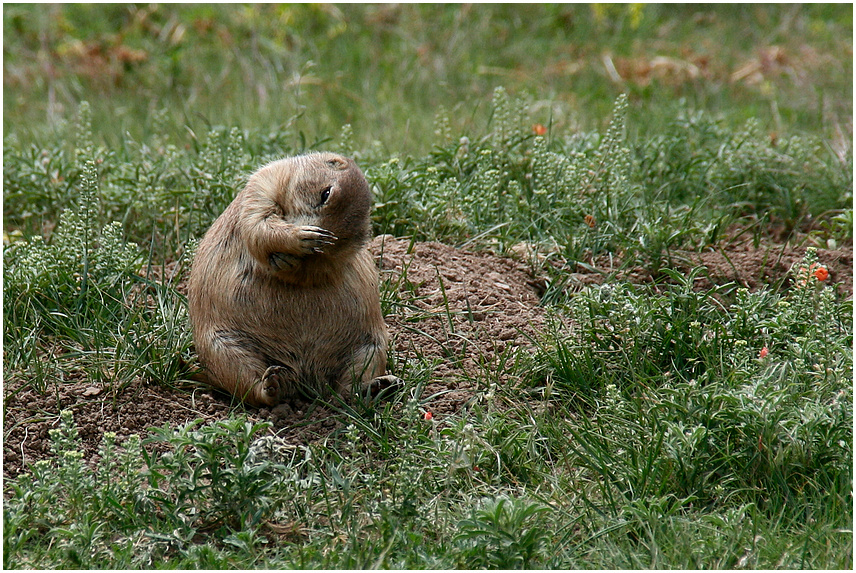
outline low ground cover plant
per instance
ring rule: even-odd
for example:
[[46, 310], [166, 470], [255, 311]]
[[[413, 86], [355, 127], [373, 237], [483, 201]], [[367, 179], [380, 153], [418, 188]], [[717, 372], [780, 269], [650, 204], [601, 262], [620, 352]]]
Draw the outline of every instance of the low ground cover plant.
[[[564, 312], [586, 315], [597, 305], [609, 304], [625, 310], [597, 314], [600, 323], [581, 333], [553, 333], [533, 360], [539, 399], [520, 401], [520, 388], [491, 387], [480, 401], [443, 427], [420, 410], [417, 399], [401, 395], [381, 408], [345, 413], [352, 420], [344, 432], [323, 443], [295, 447], [263, 432], [264, 426], [237, 417], [212, 424], [157, 429], [148, 437], [134, 437], [121, 444], [106, 434], [95, 468], [82, 460], [72, 412], [63, 412], [61, 426], [52, 432], [54, 456], [10, 483], [13, 493], [4, 506], [6, 565], [150, 567], [159, 563], [182, 567], [294, 565], [304, 567], [525, 567], [634, 566], [798, 567], [821, 563], [844, 567], [850, 560], [849, 532], [852, 471], [852, 337], [849, 310], [811, 273], [812, 253], [794, 273], [807, 282], [786, 294], [738, 292], [728, 307], [682, 285], [657, 296], [639, 287], [604, 285], [579, 294]], [[155, 441], [170, 444], [165, 453], [148, 453], [144, 446]], [[654, 337], [633, 345], [636, 327]], [[656, 376], [642, 361], [670, 368]], [[654, 339], [679, 328], [671, 343]], [[688, 308], [699, 309], [687, 321], [679, 318]], [[682, 347], [677, 341], [686, 337], [699, 343]]]

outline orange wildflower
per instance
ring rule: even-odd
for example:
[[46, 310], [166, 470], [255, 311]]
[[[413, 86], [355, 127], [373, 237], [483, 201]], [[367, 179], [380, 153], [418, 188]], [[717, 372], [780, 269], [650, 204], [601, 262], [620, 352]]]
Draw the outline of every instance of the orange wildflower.
[[532, 128], [534, 133], [538, 136], [542, 136], [546, 135], [547, 131], [546, 127], [539, 123], [534, 125], [533, 126]]
[[427, 411], [424, 415], [424, 419], [427, 420], [432, 420], [433, 416], [432, 412], [431, 411]]
[[804, 265], [799, 265], [797, 276], [797, 283], [801, 286], [805, 286], [812, 276], [816, 278], [818, 281], [823, 282], [829, 278], [829, 272], [827, 268], [816, 263], [812, 263], [807, 269]]
[[762, 359], [766, 357], [769, 353], [769, 350], [766, 346], [762, 348], [759, 354], [759, 358]]

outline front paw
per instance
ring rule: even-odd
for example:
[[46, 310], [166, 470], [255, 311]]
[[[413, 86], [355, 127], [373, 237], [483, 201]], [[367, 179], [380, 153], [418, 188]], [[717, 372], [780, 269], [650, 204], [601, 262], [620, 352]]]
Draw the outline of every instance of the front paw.
[[297, 234], [300, 252], [307, 255], [323, 253], [325, 248], [335, 243], [339, 238], [328, 230], [315, 226], [303, 226], [298, 228]]
[[287, 384], [288, 369], [282, 366], [272, 365], [266, 369], [261, 378], [260, 397], [262, 402], [272, 405], [278, 404], [280, 397], [286, 394]]

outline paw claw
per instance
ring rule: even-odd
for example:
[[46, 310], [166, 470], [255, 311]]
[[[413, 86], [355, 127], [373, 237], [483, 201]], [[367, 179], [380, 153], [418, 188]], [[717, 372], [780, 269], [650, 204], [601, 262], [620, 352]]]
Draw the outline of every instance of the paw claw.
[[314, 226], [305, 226], [300, 228], [298, 235], [302, 251], [307, 254], [322, 254], [325, 247], [335, 244], [338, 239], [338, 237], [325, 229]]

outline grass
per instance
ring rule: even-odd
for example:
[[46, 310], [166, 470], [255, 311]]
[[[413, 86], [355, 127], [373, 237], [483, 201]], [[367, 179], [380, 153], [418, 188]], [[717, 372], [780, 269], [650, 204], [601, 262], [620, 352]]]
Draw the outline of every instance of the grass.
[[[184, 137], [189, 130], [201, 137], [214, 126], [237, 126], [277, 135], [295, 149], [335, 135], [344, 123], [353, 124], [358, 148], [365, 151], [377, 140], [385, 153], [425, 154], [433, 143], [433, 110], [447, 108], [454, 133], [470, 133], [480, 128], [490, 111], [485, 103], [497, 84], [514, 93], [530, 92], [536, 121], [558, 131], [600, 128], [616, 96], [626, 91], [637, 104], [631, 110], [634, 130], [653, 134], [684, 105], [726, 115], [731, 128], [754, 116], [772, 132], [822, 128], [828, 137], [847, 124], [852, 93], [852, 60], [840, 57], [852, 44], [852, 11], [845, 5], [700, 7], [696, 6], [535, 6], [526, 11], [510, 6], [484, 9], [449, 6], [268, 6], [238, 9], [216, 6], [60, 6], [45, 10], [20, 4], [4, 7], [5, 132], [14, 121], [16, 135], [26, 141], [72, 113], [81, 99], [91, 101], [98, 130], [113, 147], [120, 145], [126, 131], [141, 140], [164, 133]], [[159, 126], [151, 111], [162, 110], [168, 120]]]
[[[852, 62], [835, 54], [852, 51], [852, 6], [663, 7], [646, 5], [573, 7], [342, 6], [244, 7], [4, 6], [4, 12], [4, 375], [7, 386], [52, 393], [66, 380], [84, 377], [109, 389], [108, 401], [136, 378], [169, 385], [188, 376], [193, 360], [184, 299], [177, 287], [199, 238], [254, 167], [273, 157], [321, 147], [356, 155], [375, 191], [374, 232], [507, 252], [524, 242], [541, 254], [531, 264], [549, 279], [543, 302], [553, 320], [527, 351], [511, 348], [474, 375], [480, 391], [468, 407], [442, 421], [426, 418], [424, 390], [435, 360], [462, 359], [457, 354], [392, 365], [406, 387], [387, 401], [332, 405], [344, 428], [319, 442], [290, 446], [237, 413], [222, 421], [161, 428], [121, 441], [105, 433], [97, 464], [85, 461], [73, 412], [61, 411], [51, 435], [53, 455], [5, 484], [3, 567], [92, 568], [852, 568], [852, 296], [845, 301], [815, 275], [816, 247], [852, 242], [852, 133]], [[760, 240], [775, 226], [808, 248], [789, 281], [752, 292], [729, 285], [695, 289], [700, 269], [684, 276], [675, 271], [678, 252], [719, 246], [736, 225]], [[569, 273], [600, 255], [646, 269], [656, 282], [645, 287], [612, 279], [574, 293], [567, 288]], [[383, 308], [418, 330], [420, 318], [399, 294], [414, 287], [404, 279], [382, 285]], [[155, 271], [169, 262], [177, 271], [162, 280]]]

